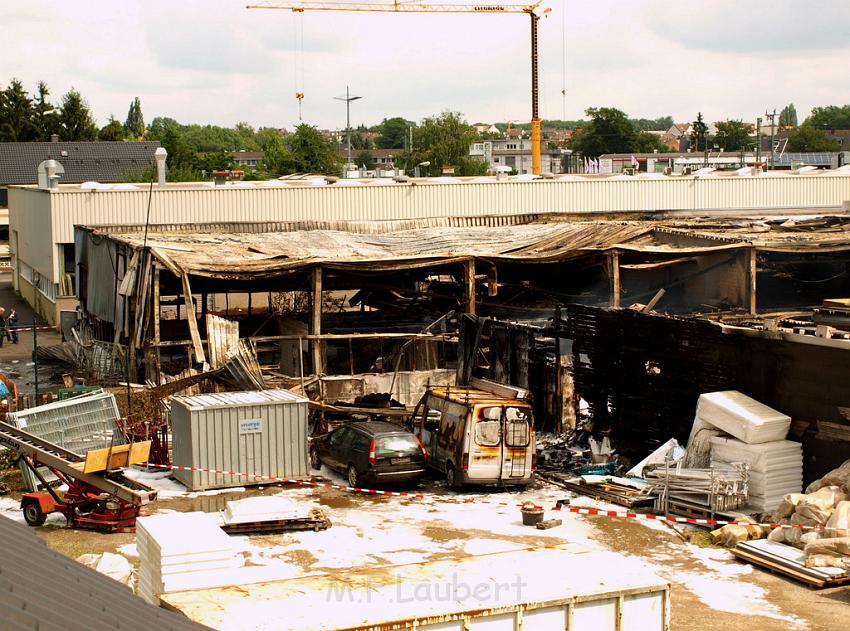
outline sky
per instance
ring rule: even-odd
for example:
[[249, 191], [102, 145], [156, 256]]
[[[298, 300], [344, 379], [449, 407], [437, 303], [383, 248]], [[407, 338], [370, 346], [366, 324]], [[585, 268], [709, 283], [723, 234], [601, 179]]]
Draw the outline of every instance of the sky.
[[[292, 127], [300, 122], [296, 92], [304, 92], [300, 120], [324, 128], [345, 128], [345, 103], [334, 99], [347, 91], [364, 98], [351, 103], [352, 126], [377, 124], [385, 117], [402, 116], [415, 121], [447, 110], [460, 111], [469, 122], [526, 121], [530, 118], [530, 26], [526, 15], [333, 13], [245, 9], [246, 0], [43, 0], [36, 2], [0, 1], [0, 21], [4, 26], [0, 85], [17, 76], [32, 93], [40, 79], [49, 85], [55, 102], [73, 86], [86, 98], [101, 126], [113, 115], [123, 122], [132, 99], [139, 95], [146, 121], [165, 115], [184, 123], [232, 125], [241, 120], [256, 126]], [[850, 3], [845, 0], [713, 0], [709, 3], [677, 3], [654, 0], [547, 0], [538, 11], [550, 8], [539, 28], [541, 118], [578, 119], [588, 107], [617, 107], [632, 117], [654, 118], [670, 115], [678, 122], [693, 120], [700, 110], [708, 122], [736, 118], [749, 121], [794, 102], [801, 121], [813, 106], [850, 104], [850, 74], [845, 67], [850, 47]]]

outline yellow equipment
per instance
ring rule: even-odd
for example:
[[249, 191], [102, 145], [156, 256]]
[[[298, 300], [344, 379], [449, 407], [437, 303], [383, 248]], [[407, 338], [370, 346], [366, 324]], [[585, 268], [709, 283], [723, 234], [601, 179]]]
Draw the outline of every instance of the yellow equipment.
[[[401, 13], [466, 13], [489, 14], [521, 13], [528, 14], [531, 19], [531, 76], [532, 106], [531, 129], [532, 151], [532, 172], [539, 175], [541, 171], [541, 136], [539, 110], [538, 45], [538, 23], [540, 16], [535, 12], [544, 0], [540, 0], [532, 5], [476, 4], [445, 4], [403, 3], [397, 0], [390, 3], [350, 2], [323, 2], [319, 1], [287, 2], [270, 1], [247, 5], [247, 9], [274, 9], [287, 10], [298, 13], [308, 11], [384, 12]], [[546, 8], [542, 14], [548, 13], [552, 9]]]

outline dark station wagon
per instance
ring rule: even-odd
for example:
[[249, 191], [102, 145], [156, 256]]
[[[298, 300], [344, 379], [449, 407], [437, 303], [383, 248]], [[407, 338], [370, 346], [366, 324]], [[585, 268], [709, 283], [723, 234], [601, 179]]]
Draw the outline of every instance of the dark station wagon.
[[345, 474], [350, 486], [359, 487], [365, 484], [381, 485], [400, 484], [412, 484], [419, 481], [426, 473], [427, 455], [417, 437], [392, 423], [377, 421], [352, 423], [313, 438], [310, 445], [310, 465], [317, 470], [323, 464], [331, 469]]

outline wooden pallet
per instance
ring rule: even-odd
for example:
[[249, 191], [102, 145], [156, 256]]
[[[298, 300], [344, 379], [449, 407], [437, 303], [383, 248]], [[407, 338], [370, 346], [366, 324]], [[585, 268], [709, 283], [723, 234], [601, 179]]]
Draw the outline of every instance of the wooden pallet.
[[762, 555], [747, 550], [736, 547], [730, 550], [736, 557], [771, 571], [794, 579], [816, 588], [838, 587], [843, 585], [850, 584], [850, 575], [827, 579], [814, 576], [795, 567], [788, 563], [784, 563], [778, 560], [769, 559]]
[[624, 506], [628, 508], [650, 505], [654, 502], [655, 496], [635, 488], [611, 482], [596, 484], [577, 484], [560, 480], [556, 477], [537, 474], [542, 478], [553, 483], [558, 486], [574, 493]]
[[242, 522], [223, 523], [220, 528], [229, 534], [269, 534], [282, 532], [311, 530], [316, 532], [330, 528], [332, 524], [321, 510], [313, 509], [307, 517], [285, 519]]

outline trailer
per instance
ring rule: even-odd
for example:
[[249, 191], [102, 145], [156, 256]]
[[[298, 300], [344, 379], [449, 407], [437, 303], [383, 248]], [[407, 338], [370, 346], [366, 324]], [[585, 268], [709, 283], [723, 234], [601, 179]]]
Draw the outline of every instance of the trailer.
[[[125, 475], [122, 467], [147, 460], [150, 447], [149, 441], [94, 450], [82, 455], [63, 448], [6, 423], [0, 422], [0, 444], [17, 452], [20, 459], [41, 483], [45, 490], [27, 493], [22, 496], [21, 505], [26, 523], [34, 527], [43, 525], [48, 515], [55, 512], [63, 513], [69, 526], [115, 532], [132, 531], [141, 507], [156, 499], [156, 490]], [[68, 489], [61, 494], [46, 481], [39, 471], [39, 467], [47, 467]]]
[[670, 622], [669, 584], [652, 573], [645, 564], [635, 558], [609, 552], [591, 552], [569, 545], [525, 549], [447, 560], [365, 568], [277, 581], [162, 594], [159, 603], [211, 628], [228, 630], [285, 629], [292, 631], [387, 631], [396, 630], [467, 631], [668, 631]]

